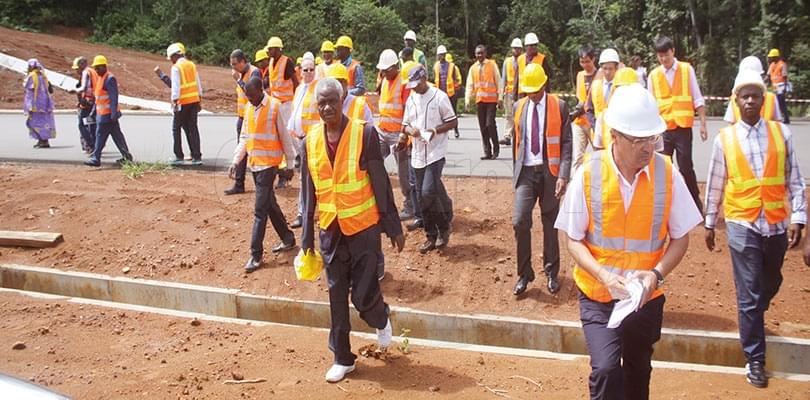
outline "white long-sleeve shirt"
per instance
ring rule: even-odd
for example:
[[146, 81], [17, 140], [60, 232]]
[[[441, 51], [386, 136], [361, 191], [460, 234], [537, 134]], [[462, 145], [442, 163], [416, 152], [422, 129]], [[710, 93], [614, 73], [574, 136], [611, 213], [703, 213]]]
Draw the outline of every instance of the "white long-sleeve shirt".
[[[691, 65], [689, 65], [689, 80], [690, 78], [689, 86], [693, 101], [693, 107], [696, 109], [705, 105], [705, 101], [702, 95], [702, 93], [698, 84], [695, 72]], [[677, 59], [674, 59], [672, 66], [668, 69], [662, 66], [666, 80], [671, 87], [675, 77], [679, 64]], [[654, 96], [654, 87], [652, 81], [652, 72], [647, 79], [647, 88]]]
[[[281, 142], [284, 154], [288, 159], [288, 170], [293, 167], [291, 160], [295, 157], [295, 152], [294, 145], [291, 140], [282, 140], [283, 137], [288, 135], [287, 127], [280, 115], [276, 121], [276, 125], [278, 132], [279, 141]], [[248, 136], [248, 121], [244, 121], [241, 129], [239, 142], [234, 152], [233, 164], [238, 164], [247, 155], [246, 144]], [[254, 123], [259, 120], [260, 110], [268, 105], [269, 98], [265, 93], [261, 103], [256, 108], [254, 115]], [[265, 166], [253, 166], [250, 171], [256, 172], [264, 170], [270, 167]]]
[[[479, 73], [478, 69], [481, 65], [481, 63], [477, 61], [470, 67], [467, 76], [465, 91], [465, 107], [469, 108], [470, 104], [474, 104], [475, 98], [474, 94], [473, 73]], [[501, 77], [498, 65], [492, 59], [486, 59], [493, 63], [495, 74], [495, 81], [498, 87], [498, 101], [502, 101], [503, 91], [503, 81]]]
[[[178, 66], [180, 63], [187, 62], [187, 61], [184, 57], [179, 59], [171, 68], [171, 100], [174, 101], [178, 100], [180, 97], [181, 80], [181, 76], [180, 71]], [[201, 85], [201, 81], [198, 74], [196, 78], [199, 96], [203, 96], [203, 90]]]

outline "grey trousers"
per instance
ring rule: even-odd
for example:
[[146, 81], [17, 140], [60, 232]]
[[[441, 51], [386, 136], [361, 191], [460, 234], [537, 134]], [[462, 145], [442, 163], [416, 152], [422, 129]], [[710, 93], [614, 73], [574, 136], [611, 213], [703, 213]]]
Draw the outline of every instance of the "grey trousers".
[[532, 216], [535, 205], [539, 203], [541, 210], [541, 217], [543, 228], [543, 255], [544, 271], [546, 276], [556, 278], [559, 272], [560, 261], [559, 242], [554, 224], [559, 210], [559, 201], [554, 195], [557, 178], [553, 176], [547, 167], [543, 166], [542, 171], [527, 167], [523, 167], [516, 186], [513, 214], [513, 225], [517, 247], [517, 272], [520, 277], [526, 277], [533, 281], [535, 275], [531, 262], [532, 246], [531, 231], [533, 223]]

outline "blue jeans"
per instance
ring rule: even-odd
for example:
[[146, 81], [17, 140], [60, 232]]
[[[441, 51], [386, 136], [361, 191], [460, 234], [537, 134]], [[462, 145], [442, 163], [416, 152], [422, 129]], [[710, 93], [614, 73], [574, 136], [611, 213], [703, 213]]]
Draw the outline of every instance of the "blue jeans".
[[124, 135], [120, 128], [119, 120], [112, 120], [114, 121], [105, 122], [96, 124], [96, 134], [94, 150], [89, 161], [100, 162], [102, 151], [106, 144], [108, 137], [112, 136], [113, 141], [124, 159], [132, 161], [132, 156], [129, 151], [127, 145]]
[[450, 204], [448, 195], [441, 179], [443, 167], [445, 163], [445, 159], [443, 158], [428, 165], [424, 168], [414, 169], [416, 177], [416, 191], [418, 200], [417, 204], [421, 207], [421, 212], [424, 223], [424, 229], [428, 240], [435, 241], [440, 233], [447, 231], [450, 227], [450, 222], [449, 217], [451, 212], [448, 208]]
[[727, 228], [728, 241], [732, 260], [737, 299], [740, 340], [747, 360], [764, 362], [766, 347], [764, 325], [764, 315], [772, 299], [777, 293], [782, 282], [781, 268], [787, 248], [787, 234], [783, 234], [769, 237], [763, 236], [738, 224], [728, 223]]
[[80, 134], [83, 150], [92, 150], [95, 144], [96, 128], [96, 124], [90, 125], [85, 125], [84, 118], [89, 117], [92, 111], [92, 108], [80, 108], [78, 115], [78, 126]]

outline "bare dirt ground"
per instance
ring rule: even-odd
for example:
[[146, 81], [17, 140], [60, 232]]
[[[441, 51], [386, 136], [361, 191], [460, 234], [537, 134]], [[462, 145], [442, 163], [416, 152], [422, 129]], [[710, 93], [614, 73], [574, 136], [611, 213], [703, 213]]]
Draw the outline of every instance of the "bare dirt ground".
[[[412, 399], [434, 398], [499, 399], [491, 390], [513, 399], [586, 399], [589, 368], [586, 360], [562, 361], [506, 356], [410, 346], [408, 355], [392, 348], [385, 360], [359, 357], [357, 370], [339, 384], [327, 384], [322, 376], [333, 359], [326, 345], [328, 332], [301, 328], [270, 326], [247, 326], [208, 321], [192, 324], [189, 319], [70, 303], [60, 300], [34, 299], [11, 293], [0, 293], [0, 312], [5, 316], [0, 323], [0, 358], [3, 372], [34, 382], [78, 399], [170, 399], [361, 398]], [[810, 384], [771, 378], [768, 390], [755, 389], [737, 375], [654, 369], [651, 384], [653, 399], [806, 399], [810, 394]], [[235, 377], [247, 379], [265, 378], [266, 383], [227, 385], [222, 383]], [[353, 338], [354, 349], [373, 342]], [[20, 350], [11, 349], [19, 341], [26, 346]]]
[[[132, 181], [115, 169], [90, 170], [72, 166], [36, 166], [21, 164], [0, 164], [0, 229], [63, 232], [66, 242], [50, 249], [0, 248], [0, 261], [124, 276], [122, 269], [129, 266], [128, 276], [240, 289], [255, 294], [328, 301], [324, 278], [313, 283], [296, 281], [292, 263], [295, 251], [275, 256], [268, 249], [279, 240], [269, 225], [266, 240], [265, 266], [248, 276], [241, 269], [248, 256], [254, 197], [250, 183], [248, 194], [226, 198], [220, 193], [231, 184], [224, 175], [174, 170], [163, 174], [153, 173]], [[448, 249], [420, 256], [416, 248], [425, 240], [422, 232], [408, 234], [405, 250], [399, 255], [385, 244], [387, 274], [382, 286], [388, 304], [438, 312], [496, 314], [542, 319], [578, 320], [579, 314], [570, 258], [564, 250], [561, 271], [562, 291], [550, 296], [541, 273], [524, 296], [517, 299], [510, 293], [516, 280], [515, 248], [511, 223], [512, 191], [509, 179], [444, 178], [455, 205], [454, 232]], [[729, 331], [736, 331], [736, 302], [730, 261], [723, 231], [718, 234], [718, 251], [708, 253], [699, 228], [692, 232], [690, 248], [683, 261], [666, 281], [667, 300], [664, 326]], [[784, 283], [766, 316], [767, 330], [776, 335], [810, 338], [810, 275], [798, 249], [787, 253], [783, 269]], [[277, 190], [277, 196], [289, 222], [294, 217], [297, 188]], [[533, 264], [540, 272], [542, 235], [538, 210], [535, 215]]]
[[[103, 54], [108, 58], [110, 71], [117, 76], [122, 94], [130, 96], [154, 100], [169, 101], [170, 90], [153, 73], [154, 66], [160, 66], [165, 73], [169, 73], [172, 64], [164, 56], [116, 48], [82, 41], [82, 34], [73, 30], [58, 30], [55, 35], [17, 31], [0, 27], [0, 52], [22, 59], [37, 58], [42, 62], [45, 68], [72, 76], [71, 64], [74, 58], [81, 55], [91, 60], [96, 54]], [[198, 72], [202, 81], [204, 93], [202, 103], [204, 109], [214, 112], [235, 112], [235, 99], [234, 84], [228, 68], [198, 64]], [[22, 108], [23, 94], [21, 87], [22, 75], [0, 68], [0, 108]], [[57, 89], [56, 100], [57, 108], [73, 108], [75, 104], [75, 97]]]

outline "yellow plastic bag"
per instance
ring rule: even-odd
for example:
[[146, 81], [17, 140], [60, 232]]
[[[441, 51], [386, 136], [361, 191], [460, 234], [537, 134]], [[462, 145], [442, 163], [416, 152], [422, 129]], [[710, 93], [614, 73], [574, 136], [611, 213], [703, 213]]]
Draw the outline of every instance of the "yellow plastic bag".
[[319, 252], [313, 250], [305, 252], [302, 248], [294, 260], [294, 265], [297, 279], [300, 280], [313, 281], [317, 279], [323, 270], [323, 260]]

